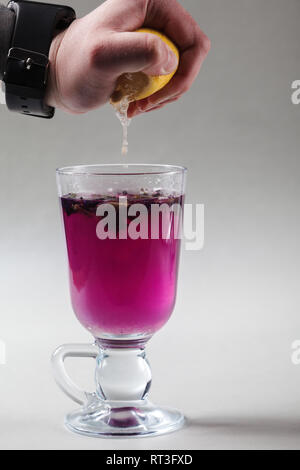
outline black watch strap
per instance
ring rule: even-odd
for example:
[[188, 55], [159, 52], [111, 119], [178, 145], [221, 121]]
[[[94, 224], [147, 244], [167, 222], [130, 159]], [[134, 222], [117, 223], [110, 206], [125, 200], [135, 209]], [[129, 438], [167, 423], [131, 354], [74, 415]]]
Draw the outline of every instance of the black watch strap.
[[44, 103], [49, 66], [49, 50], [55, 33], [67, 28], [76, 16], [72, 8], [64, 6], [28, 1], [13, 1], [8, 4], [8, 8], [15, 12], [15, 23], [11, 46], [9, 51], [3, 80], [5, 85], [6, 104], [10, 110], [33, 116], [48, 118], [52, 118], [55, 110]]

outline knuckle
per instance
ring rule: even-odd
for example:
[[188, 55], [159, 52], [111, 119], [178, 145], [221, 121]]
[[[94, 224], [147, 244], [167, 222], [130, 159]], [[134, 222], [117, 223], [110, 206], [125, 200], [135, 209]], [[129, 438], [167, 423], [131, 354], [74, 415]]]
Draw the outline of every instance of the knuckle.
[[206, 54], [208, 54], [211, 48], [211, 41], [206, 34], [204, 34], [200, 29], [199, 38], [199, 44], [201, 48], [205, 53]]
[[210, 51], [211, 47], [211, 40], [205, 35], [204, 34], [203, 43], [203, 48], [207, 54]]
[[185, 84], [181, 87], [180, 92], [181, 94], [185, 94], [186, 93], [190, 90], [190, 86], [189, 84]]

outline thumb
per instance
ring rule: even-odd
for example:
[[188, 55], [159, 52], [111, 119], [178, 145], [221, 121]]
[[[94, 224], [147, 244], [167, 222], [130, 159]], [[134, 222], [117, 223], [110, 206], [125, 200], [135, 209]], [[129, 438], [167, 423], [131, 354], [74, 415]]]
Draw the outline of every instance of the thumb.
[[96, 62], [103, 72], [109, 73], [110, 77], [117, 77], [123, 73], [130, 72], [137, 72], [142, 71], [150, 75], [163, 75], [168, 74], [174, 71], [178, 64], [178, 60], [175, 54], [168, 45], [163, 42], [159, 37], [149, 33], [132, 32], [126, 33], [115, 33], [109, 37], [107, 45], [102, 44], [98, 54]]

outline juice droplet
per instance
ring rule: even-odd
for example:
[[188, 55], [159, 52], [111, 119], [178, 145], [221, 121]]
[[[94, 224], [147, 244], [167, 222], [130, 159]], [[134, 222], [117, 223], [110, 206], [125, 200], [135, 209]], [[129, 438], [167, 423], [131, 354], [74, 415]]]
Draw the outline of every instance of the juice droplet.
[[122, 145], [122, 149], [121, 151], [122, 155], [126, 155], [128, 152], [128, 128], [132, 120], [128, 118], [128, 114], [129, 102], [130, 104], [128, 97], [124, 97], [120, 102], [116, 103], [113, 105], [116, 112], [116, 114], [121, 123], [123, 132]]

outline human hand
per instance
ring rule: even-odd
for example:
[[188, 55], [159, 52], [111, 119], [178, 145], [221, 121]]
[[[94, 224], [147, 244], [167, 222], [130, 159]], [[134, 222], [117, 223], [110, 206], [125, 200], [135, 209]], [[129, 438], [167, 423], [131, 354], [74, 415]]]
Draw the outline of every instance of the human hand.
[[134, 32], [142, 26], [159, 30], [167, 35], [178, 47], [180, 54], [180, 62], [178, 70], [168, 85], [148, 98], [131, 103], [128, 112], [129, 117], [161, 107], [170, 102], [178, 100], [192, 85], [210, 48], [210, 41], [185, 9], [175, 0], [109, 0], [83, 18], [75, 20], [68, 29], [54, 38], [50, 51], [50, 73], [46, 99], [47, 104], [75, 114], [87, 112], [104, 104], [108, 101], [115, 87], [117, 79], [122, 73], [143, 71], [149, 75], [169, 74], [177, 67], [177, 60], [176, 56], [163, 41], [152, 34]]

